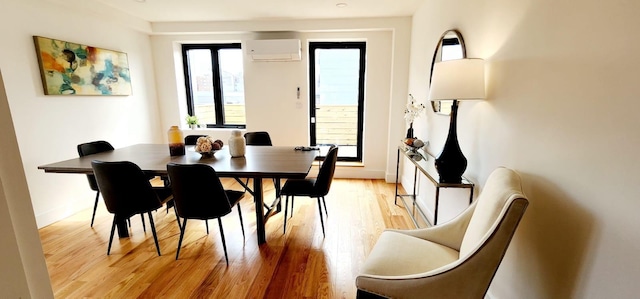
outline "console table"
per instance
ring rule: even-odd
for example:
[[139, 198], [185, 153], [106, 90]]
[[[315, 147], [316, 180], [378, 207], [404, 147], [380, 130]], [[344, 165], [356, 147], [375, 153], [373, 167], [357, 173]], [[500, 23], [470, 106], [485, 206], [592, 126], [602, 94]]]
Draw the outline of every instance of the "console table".
[[[473, 196], [474, 184], [464, 177], [462, 177], [462, 182], [458, 184], [456, 183], [440, 183], [439, 179], [439, 175], [435, 167], [435, 158], [427, 152], [421, 149], [417, 150], [409, 150], [403, 145], [399, 145], [397, 152], [396, 179], [395, 199], [393, 203], [397, 204], [397, 199], [400, 198], [403, 202], [405, 207], [416, 227], [419, 227], [416, 217], [419, 215], [426, 224], [430, 225], [437, 225], [440, 188], [467, 188], [470, 190], [469, 203], [472, 204]], [[434, 184], [435, 188], [435, 197], [434, 220], [432, 224], [430, 222], [420, 207], [416, 202], [416, 184], [418, 175], [418, 171], [424, 175], [428, 180]], [[400, 160], [401, 156], [404, 157], [413, 164], [414, 168], [413, 189], [412, 194], [398, 194], [398, 184]], [[409, 205], [406, 200], [406, 198], [410, 198]]]

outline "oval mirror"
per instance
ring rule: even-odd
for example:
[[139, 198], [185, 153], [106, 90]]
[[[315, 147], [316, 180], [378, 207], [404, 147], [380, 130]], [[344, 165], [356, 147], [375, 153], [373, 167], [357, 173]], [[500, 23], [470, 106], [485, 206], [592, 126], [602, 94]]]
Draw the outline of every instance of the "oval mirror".
[[[466, 48], [461, 34], [456, 30], [449, 30], [443, 33], [436, 47], [432, 61], [430, 73], [429, 85], [431, 85], [431, 81], [433, 73], [433, 69], [436, 62], [466, 58]], [[452, 100], [444, 100], [440, 101], [431, 101], [432, 108], [435, 113], [443, 115], [450, 115], [451, 111]]]

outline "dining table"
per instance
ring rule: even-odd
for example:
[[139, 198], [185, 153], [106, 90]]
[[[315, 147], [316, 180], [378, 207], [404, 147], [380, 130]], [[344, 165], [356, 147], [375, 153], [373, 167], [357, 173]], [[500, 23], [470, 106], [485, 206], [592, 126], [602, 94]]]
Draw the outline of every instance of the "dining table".
[[[212, 156], [205, 156], [195, 151], [194, 146], [186, 146], [185, 155], [175, 156], [170, 156], [168, 144], [136, 144], [130, 146], [44, 165], [37, 167], [47, 173], [94, 174], [90, 161], [96, 160], [103, 161], [130, 161], [136, 164], [147, 174], [167, 178], [167, 164], [171, 162], [181, 164], [205, 164], [214, 168], [218, 176], [234, 178], [253, 195], [255, 204], [257, 235], [258, 244], [266, 243], [265, 225], [270, 216], [280, 210], [280, 197], [277, 191], [275, 200], [270, 204], [265, 204], [264, 199], [263, 179], [288, 179], [303, 178], [307, 176], [316, 157], [320, 154], [318, 150], [297, 150], [291, 146], [247, 146], [244, 157], [231, 157], [227, 146], [223, 147]], [[125, 223], [118, 223], [118, 233], [120, 237], [128, 237], [128, 230]], [[252, 190], [238, 178], [253, 178]], [[170, 186], [170, 182], [165, 184]], [[206, 186], [202, 186], [205, 191]]]

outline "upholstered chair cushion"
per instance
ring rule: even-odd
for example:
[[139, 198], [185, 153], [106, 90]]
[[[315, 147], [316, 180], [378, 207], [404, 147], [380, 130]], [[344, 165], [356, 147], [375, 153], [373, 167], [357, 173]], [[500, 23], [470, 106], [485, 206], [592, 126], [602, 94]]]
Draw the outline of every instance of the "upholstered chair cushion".
[[[430, 271], [450, 263], [458, 259], [459, 252], [449, 247], [394, 231], [385, 231], [380, 237], [378, 242], [382, 246], [375, 246], [367, 258], [367, 262], [363, 267], [362, 272], [374, 275], [406, 275]], [[426, 252], [430, 253], [427, 255], [423, 254]], [[420, 259], [415, 257], [420, 255]]]

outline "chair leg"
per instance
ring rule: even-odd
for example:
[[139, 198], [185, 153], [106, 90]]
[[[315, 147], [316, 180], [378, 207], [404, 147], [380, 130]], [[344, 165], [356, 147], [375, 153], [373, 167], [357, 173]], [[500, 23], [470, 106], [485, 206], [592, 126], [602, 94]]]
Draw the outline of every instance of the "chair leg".
[[384, 297], [376, 294], [371, 293], [358, 289], [356, 295], [356, 299], [385, 299], [388, 297]]
[[225, 259], [228, 267], [228, 258], [226, 244], [223, 228], [220, 216], [218, 219], [218, 220], [220, 232], [222, 240], [224, 252], [225, 254]]
[[208, 220], [205, 220], [206, 228], [207, 236], [209, 233], [209, 231]]
[[325, 214], [328, 218], [328, 213], [326, 205], [325, 197], [323, 195], [322, 200], [322, 201], [324, 208]]
[[321, 224], [323, 233], [323, 236], [325, 236], [325, 231], [322, 212], [322, 207], [320, 197], [317, 198], [317, 199], [319, 211]]
[[287, 219], [288, 209], [289, 195], [286, 195], [285, 204], [284, 224], [283, 230], [283, 234], [286, 234], [286, 229]]
[[280, 197], [280, 193], [281, 185], [280, 178], [273, 178], [275, 193], [276, 191], [276, 198], [279, 197]]
[[95, 217], [97, 209], [99, 199], [100, 191], [97, 191], [96, 194], [94, 206], [93, 211], [91, 222], [91, 227], [93, 227]]
[[153, 218], [151, 212], [148, 212], [149, 219], [150, 225], [151, 226], [154, 239], [157, 250], [158, 255], [161, 256], [161, 253], [159, 245], [156, 231]]
[[173, 200], [174, 199], [172, 199], [168, 201], [166, 205], [166, 213], [167, 215], [170, 207], [174, 207], [175, 209], [175, 204]]
[[144, 219], [144, 214], [142, 213], [140, 214], [143, 228], [143, 230], [146, 234], [146, 227]]
[[179, 241], [176, 253], [176, 260], [178, 260], [179, 255], [184, 234], [186, 227], [187, 222], [187, 218], [184, 218], [184, 220], [181, 226], [179, 225], [181, 227], [180, 231], [181, 231], [179, 239]]
[[111, 230], [110, 237], [108, 245], [107, 255], [110, 255], [110, 250], [112, 243], [115, 231], [116, 225], [116, 215], [114, 215]]
[[243, 240], [245, 240], [246, 236], [245, 237], [245, 232], [243, 222], [242, 214], [240, 204], [237, 204], [239, 218], [240, 220], [241, 228], [243, 236]]
[[291, 198], [291, 216], [289, 217], [292, 217], [294, 209], [294, 202], [295, 196], [292, 195]]
[[173, 207], [175, 215], [177, 220], [177, 225], [178, 223], [179, 228], [181, 228], [180, 220], [178, 214], [177, 209], [174, 203]]

